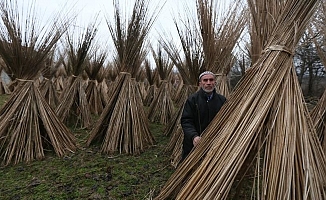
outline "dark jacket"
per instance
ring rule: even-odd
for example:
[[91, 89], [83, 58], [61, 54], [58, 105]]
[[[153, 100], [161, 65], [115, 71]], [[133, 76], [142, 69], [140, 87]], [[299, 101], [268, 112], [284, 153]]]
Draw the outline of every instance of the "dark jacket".
[[201, 135], [201, 134], [209, 124], [221, 108], [224, 103], [225, 103], [226, 99], [225, 97], [219, 94], [214, 90], [212, 99], [208, 100], [208, 96], [202, 88], [200, 90], [193, 94], [186, 100], [181, 118], [181, 124], [184, 134], [183, 147], [183, 151], [182, 160], [189, 154], [193, 147], [193, 138]]

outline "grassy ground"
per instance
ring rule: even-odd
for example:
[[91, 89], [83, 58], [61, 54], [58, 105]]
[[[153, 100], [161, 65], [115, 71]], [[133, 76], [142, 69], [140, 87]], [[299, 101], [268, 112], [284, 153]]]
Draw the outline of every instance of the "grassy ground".
[[[170, 138], [163, 136], [164, 127], [162, 125], [151, 123], [150, 129], [156, 140], [157, 144], [138, 156], [122, 155], [108, 156], [99, 152], [99, 146], [93, 145], [89, 147], [85, 146], [89, 131], [85, 130], [72, 130], [75, 134], [78, 140], [79, 149], [75, 152], [62, 158], [57, 157], [52, 151], [46, 152], [46, 159], [39, 161], [34, 161], [30, 163], [21, 163], [14, 165], [4, 167], [0, 165], [0, 199], [57, 199], [127, 199], [147, 199], [157, 195], [160, 189], [173, 172], [174, 168], [169, 164], [169, 154], [165, 153], [164, 149]], [[0, 95], [0, 108], [7, 97], [6, 95]]]

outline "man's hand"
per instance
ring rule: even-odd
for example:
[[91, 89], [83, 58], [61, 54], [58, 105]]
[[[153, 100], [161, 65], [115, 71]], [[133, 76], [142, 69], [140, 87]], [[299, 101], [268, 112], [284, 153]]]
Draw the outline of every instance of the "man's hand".
[[199, 142], [201, 138], [200, 136], [195, 136], [197, 137], [194, 137], [193, 141], [193, 145], [196, 146]]

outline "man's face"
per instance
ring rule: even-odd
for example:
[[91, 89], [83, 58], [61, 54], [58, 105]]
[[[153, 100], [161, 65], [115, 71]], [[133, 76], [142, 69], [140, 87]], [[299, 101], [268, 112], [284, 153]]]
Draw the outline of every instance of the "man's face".
[[210, 93], [214, 90], [215, 86], [215, 81], [216, 81], [214, 76], [210, 74], [205, 74], [207, 75], [202, 76], [200, 80], [199, 85], [206, 93]]

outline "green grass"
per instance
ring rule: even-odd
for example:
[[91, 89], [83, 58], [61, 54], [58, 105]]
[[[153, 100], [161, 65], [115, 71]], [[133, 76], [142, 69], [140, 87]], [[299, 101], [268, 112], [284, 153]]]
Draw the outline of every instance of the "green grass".
[[[156, 142], [155, 146], [148, 149], [138, 156], [119, 154], [112, 156], [100, 153], [100, 145], [92, 145], [87, 148], [85, 144], [89, 131], [72, 129], [77, 138], [79, 150], [62, 158], [58, 157], [52, 151], [46, 152], [45, 160], [35, 161], [28, 163], [20, 163], [16, 165], [4, 166], [0, 166], [0, 199], [54, 199], [58, 200], [75, 199], [142, 199], [146, 199], [150, 193], [154, 191], [154, 196], [156, 196], [161, 188], [173, 172], [174, 168], [169, 163], [169, 155], [163, 151], [170, 138], [163, 136], [164, 126], [150, 122], [150, 129], [155, 138]], [[0, 107], [8, 97], [7, 95], [0, 95]]]

